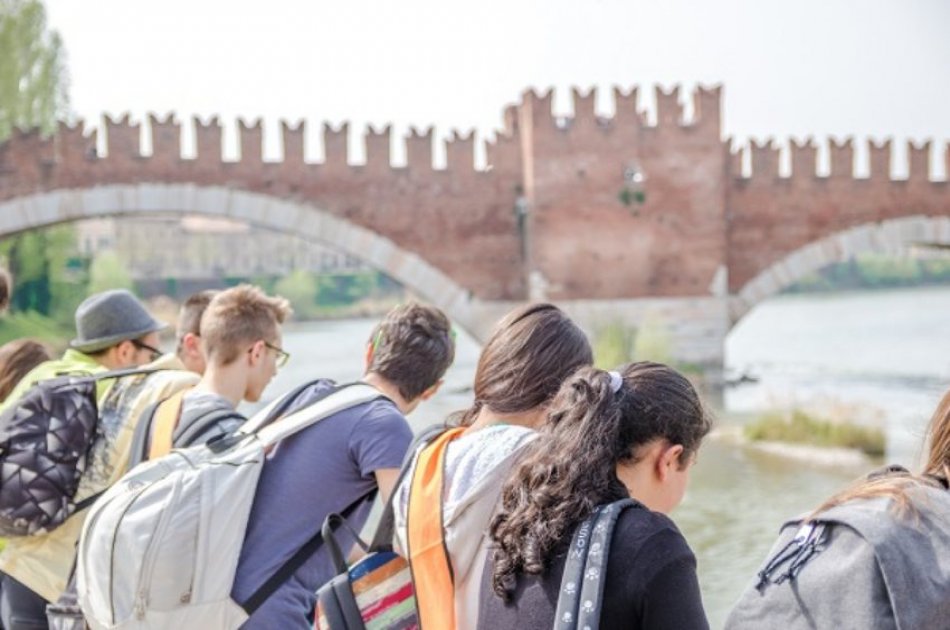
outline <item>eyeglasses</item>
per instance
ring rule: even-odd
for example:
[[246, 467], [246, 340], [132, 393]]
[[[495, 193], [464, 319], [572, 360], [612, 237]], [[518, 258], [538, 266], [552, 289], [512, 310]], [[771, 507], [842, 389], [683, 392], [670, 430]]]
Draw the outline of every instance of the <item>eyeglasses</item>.
[[265, 346], [273, 351], [277, 354], [276, 365], [279, 368], [284, 367], [288, 362], [290, 358], [290, 354], [281, 348], [266, 341], [264, 341]]
[[154, 361], [161, 357], [164, 354], [161, 350], [154, 347], [138, 340], [131, 340], [131, 342], [137, 349], [149, 351], [150, 355], [150, 361]]

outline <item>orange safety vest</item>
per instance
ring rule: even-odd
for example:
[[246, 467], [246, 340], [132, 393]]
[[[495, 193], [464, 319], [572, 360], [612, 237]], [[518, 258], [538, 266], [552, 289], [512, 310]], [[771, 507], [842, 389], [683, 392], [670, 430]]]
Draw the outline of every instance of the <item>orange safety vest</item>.
[[407, 520], [407, 550], [415, 594], [420, 630], [455, 630], [454, 575], [444, 540], [443, 513], [444, 460], [447, 445], [465, 431], [464, 426], [445, 431], [420, 451], [413, 474], [408, 501]]

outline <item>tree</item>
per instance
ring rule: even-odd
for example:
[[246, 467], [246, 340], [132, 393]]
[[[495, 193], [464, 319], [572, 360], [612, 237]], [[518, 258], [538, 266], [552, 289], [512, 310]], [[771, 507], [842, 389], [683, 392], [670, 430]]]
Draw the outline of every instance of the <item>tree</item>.
[[16, 127], [26, 129], [38, 127], [46, 134], [53, 132], [58, 117], [65, 114], [68, 106], [67, 79], [62, 42], [57, 32], [48, 30], [45, 9], [40, 0], [0, 0], [0, 141], [8, 137]]
[[290, 301], [299, 316], [306, 317], [314, 312], [317, 298], [317, 285], [312, 273], [302, 269], [297, 269], [277, 282], [274, 288], [274, 292]]
[[0, 241], [0, 264], [8, 269], [13, 279], [13, 285], [10, 295], [11, 310], [18, 312], [34, 311], [66, 323], [72, 322], [73, 311], [85, 294], [85, 262], [79, 257], [76, 245], [75, 227], [67, 224], [40, 229], [34, 229], [11, 236]]
[[106, 250], [95, 255], [90, 266], [88, 293], [92, 294], [113, 289], [133, 289], [133, 281], [125, 266], [114, 251]]

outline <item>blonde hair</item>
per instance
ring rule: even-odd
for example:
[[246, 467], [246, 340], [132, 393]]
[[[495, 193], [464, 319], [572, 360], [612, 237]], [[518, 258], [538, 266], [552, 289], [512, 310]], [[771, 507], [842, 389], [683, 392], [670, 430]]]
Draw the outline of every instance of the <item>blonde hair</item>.
[[812, 520], [826, 510], [852, 500], [886, 497], [893, 501], [894, 509], [900, 514], [915, 514], [916, 512], [908, 492], [919, 485], [945, 486], [950, 475], [950, 390], [943, 395], [935, 410], [928, 427], [926, 440], [927, 460], [920, 475], [913, 475], [900, 469], [887, 471], [862, 480], [827, 500], [807, 517]]
[[200, 336], [209, 361], [219, 365], [227, 365], [237, 359], [247, 346], [261, 340], [274, 343], [279, 333], [279, 327], [292, 312], [289, 302], [285, 298], [268, 296], [258, 287], [247, 284], [243, 284], [220, 292], [212, 298], [200, 320]]

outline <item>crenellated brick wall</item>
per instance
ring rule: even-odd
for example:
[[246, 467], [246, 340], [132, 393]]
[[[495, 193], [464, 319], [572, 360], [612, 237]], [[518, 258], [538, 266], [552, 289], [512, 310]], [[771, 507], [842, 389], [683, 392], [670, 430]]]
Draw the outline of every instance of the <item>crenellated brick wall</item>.
[[[222, 126], [219, 118], [194, 119], [195, 157], [182, 157], [181, 124], [172, 114], [137, 120], [105, 117], [98, 129], [61, 123], [52, 137], [17, 130], [0, 148], [0, 203], [46, 193], [148, 184], [187, 185], [206, 191], [200, 199], [218, 199], [220, 190], [255, 194], [315, 209], [389, 240], [398, 250], [416, 255], [477, 302], [500, 305], [534, 298], [576, 304], [579, 313], [592, 314], [605, 303], [625, 304], [626, 313], [642, 313], [644, 300], [659, 300], [665, 317], [676, 311], [677, 300], [693, 300], [683, 313], [706, 312], [701, 336], [720, 326], [717, 313], [731, 313], [732, 322], [757, 301], [819, 264], [852, 254], [851, 246], [875, 248], [874, 239], [910, 244], [915, 239], [944, 243], [942, 223], [893, 223], [901, 218], [950, 218], [950, 183], [930, 179], [930, 157], [938, 153], [950, 171], [950, 152], [945, 144], [908, 144], [907, 178], [893, 178], [892, 140], [868, 143], [867, 177], [855, 176], [855, 140], [829, 140], [827, 176], [818, 174], [819, 143], [793, 140], [787, 146], [790, 174], [781, 173], [781, 147], [770, 139], [739, 147], [722, 135], [722, 88], [698, 88], [688, 95], [675, 88], [655, 88], [656, 116], [646, 115], [638, 88], [613, 90], [614, 114], [605, 118], [595, 109], [596, 91], [574, 89], [572, 115], [559, 117], [553, 109], [553, 92], [528, 91], [502, 111], [502, 126], [485, 144], [486, 168], [475, 168], [475, 133], [454, 131], [445, 142], [445, 168], [433, 167], [434, 128], [414, 129], [396, 139], [391, 126], [365, 130], [365, 163], [354, 165], [348, 152], [351, 128], [347, 122], [322, 125], [324, 159], [317, 164], [305, 160], [306, 122], [281, 122], [282, 157], [275, 161], [264, 160], [262, 121], [237, 121], [239, 159], [227, 162], [222, 156]], [[263, 221], [266, 203], [256, 202], [244, 220], [270, 225], [299, 225], [296, 218]], [[5, 231], [31, 227], [37, 222], [0, 216]], [[406, 166], [392, 166], [393, 142], [405, 142]], [[69, 208], [51, 217], [79, 218], [83, 210]], [[152, 152], [144, 156], [140, 142], [144, 124]], [[683, 98], [692, 99], [691, 116], [685, 116]], [[854, 232], [863, 226], [877, 226], [878, 232]], [[98, 156], [97, 142], [107, 150]]]

